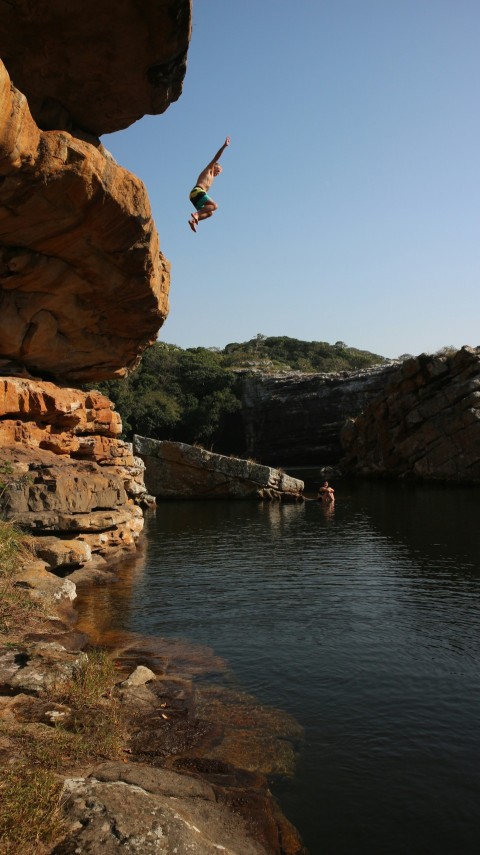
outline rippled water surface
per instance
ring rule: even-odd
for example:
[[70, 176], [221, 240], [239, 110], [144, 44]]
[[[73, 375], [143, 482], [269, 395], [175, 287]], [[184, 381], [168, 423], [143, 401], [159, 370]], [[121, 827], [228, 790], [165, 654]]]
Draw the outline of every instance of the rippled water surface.
[[306, 728], [295, 780], [276, 783], [274, 789], [289, 819], [299, 828], [312, 855], [471, 854], [480, 852], [480, 531], [477, 518], [478, 489], [338, 484], [335, 510], [329, 514], [314, 500], [298, 506], [242, 502], [162, 503], [148, 521], [146, 556], [128, 599], [112, 618], [118, 628], [150, 635], [177, 636], [214, 647], [215, 653], [227, 659], [240, 686], [264, 702], [288, 711]]

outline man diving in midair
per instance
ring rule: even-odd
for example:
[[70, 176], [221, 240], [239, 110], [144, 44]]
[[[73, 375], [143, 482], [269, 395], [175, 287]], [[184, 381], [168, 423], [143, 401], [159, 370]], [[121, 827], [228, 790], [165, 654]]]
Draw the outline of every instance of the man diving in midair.
[[197, 179], [195, 186], [189, 195], [189, 198], [196, 210], [192, 213], [188, 222], [192, 231], [196, 232], [198, 221], [211, 217], [218, 207], [217, 203], [207, 194], [213, 182], [214, 178], [222, 172], [222, 168], [218, 162], [224, 150], [230, 143], [230, 138], [227, 136], [225, 142], [209, 163], [200, 174]]

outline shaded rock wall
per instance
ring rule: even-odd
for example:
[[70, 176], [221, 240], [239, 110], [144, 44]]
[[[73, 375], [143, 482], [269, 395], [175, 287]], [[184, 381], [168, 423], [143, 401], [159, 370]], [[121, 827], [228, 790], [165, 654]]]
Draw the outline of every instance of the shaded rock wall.
[[303, 482], [272, 468], [249, 461], [213, 453], [198, 447], [176, 442], [154, 440], [139, 436], [134, 436], [134, 450], [146, 465], [145, 480], [148, 491], [157, 498], [198, 498], [207, 499], [230, 498], [247, 498], [301, 500], [304, 486]]
[[144, 348], [154, 342], [168, 310], [169, 266], [159, 249], [159, 241], [143, 183], [115, 163], [104, 151], [63, 132], [41, 132], [32, 119], [25, 97], [12, 86], [0, 59], [0, 374], [27, 372], [71, 382], [119, 376], [135, 364]]
[[146, 499], [142, 462], [133, 456], [131, 445], [118, 438], [121, 428], [120, 417], [113, 411], [111, 402], [98, 392], [86, 393], [48, 383], [16, 378], [0, 379], [0, 478], [9, 485], [2, 498], [2, 511], [7, 518], [24, 526], [34, 534], [38, 556], [54, 571], [71, 569], [89, 563], [93, 557], [102, 564], [132, 549], [143, 527], [143, 513], [136, 503]]
[[388, 377], [384, 388], [358, 417], [347, 424], [341, 435], [345, 453], [341, 468], [356, 474], [404, 477], [410, 476], [430, 480], [480, 483], [480, 348], [465, 347], [451, 356], [420, 355], [407, 361]]
[[342, 455], [340, 433], [345, 420], [362, 412], [370, 401], [385, 385], [393, 369], [391, 365], [352, 373], [302, 375], [298, 374], [266, 376], [262, 375], [246, 378], [243, 383], [242, 394], [242, 415], [244, 424], [247, 455], [263, 462], [275, 465], [316, 464], [336, 464]]
[[67, 130], [76, 134], [83, 130], [97, 136], [124, 128], [146, 114], [161, 114], [181, 93], [191, 28], [191, 0], [142, 0], [141, 4], [133, 0], [84, 0], [79, 4], [57, 0], [0, 0], [0, 53], [16, 87], [25, 94], [36, 122], [43, 129]]

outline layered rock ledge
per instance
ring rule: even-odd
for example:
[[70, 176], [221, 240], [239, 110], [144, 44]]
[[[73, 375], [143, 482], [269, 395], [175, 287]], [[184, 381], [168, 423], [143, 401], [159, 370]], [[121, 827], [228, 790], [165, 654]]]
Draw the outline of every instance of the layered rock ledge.
[[99, 393], [59, 387], [51, 383], [15, 378], [1, 378], [0, 383], [0, 465], [4, 473], [2, 477], [9, 485], [2, 498], [2, 511], [7, 518], [25, 527], [35, 538], [37, 555], [44, 567], [63, 574], [94, 560], [98, 566], [133, 549], [143, 526], [143, 513], [138, 504], [148, 500], [143, 480], [144, 464], [133, 456], [131, 444], [120, 440], [121, 422], [110, 401]]
[[41, 132], [32, 118], [24, 95], [12, 86], [4, 65], [0, 65], [0, 374], [25, 373], [71, 382], [120, 376], [137, 363], [146, 346], [153, 343], [168, 311], [169, 265], [159, 250], [159, 241], [146, 191], [141, 181], [116, 164], [106, 152], [65, 132]]
[[288, 501], [303, 500], [304, 482], [290, 476], [279, 470], [250, 461], [209, 452], [203, 448], [182, 443], [155, 440], [139, 436], [134, 436], [134, 452], [146, 463], [145, 482], [148, 492], [157, 498], [197, 498], [206, 499], [235, 498], [282, 499]]
[[405, 362], [391, 374], [383, 389], [357, 418], [347, 422], [342, 434], [342, 441], [345, 453], [341, 468], [358, 475], [393, 477], [412, 477], [428, 480], [480, 483], [480, 348], [465, 347], [451, 355], [421, 355]]

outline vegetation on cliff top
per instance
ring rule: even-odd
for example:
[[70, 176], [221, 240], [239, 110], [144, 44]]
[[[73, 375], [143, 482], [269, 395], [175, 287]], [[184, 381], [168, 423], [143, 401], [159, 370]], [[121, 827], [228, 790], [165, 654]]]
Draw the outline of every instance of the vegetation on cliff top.
[[259, 334], [248, 342], [228, 344], [224, 349], [200, 347], [185, 349], [159, 341], [145, 352], [139, 367], [125, 379], [100, 383], [98, 388], [113, 401], [122, 418], [124, 435], [130, 440], [135, 433], [153, 438], [196, 443], [222, 451], [241, 452], [241, 440], [235, 415], [241, 408], [241, 379], [249, 374], [273, 374], [297, 371], [302, 373], [352, 371], [387, 362], [385, 358], [375, 354], [349, 347], [344, 343], [307, 342], [285, 336], [267, 337]]

